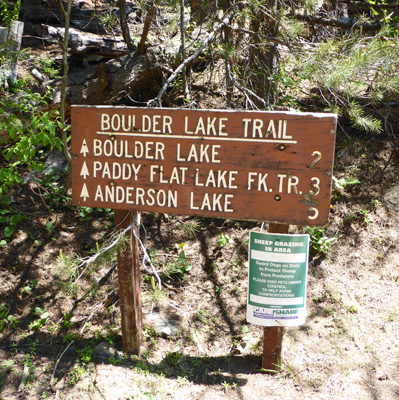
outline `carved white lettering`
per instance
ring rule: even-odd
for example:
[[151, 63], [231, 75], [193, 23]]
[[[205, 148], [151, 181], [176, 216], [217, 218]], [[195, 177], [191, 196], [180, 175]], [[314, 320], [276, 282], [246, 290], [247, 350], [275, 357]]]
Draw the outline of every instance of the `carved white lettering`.
[[[193, 135], [212, 136], [228, 136], [228, 134], [225, 130], [228, 118], [207, 117], [207, 119], [200, 117], [193, 123], [189, 120], [189, 116], [185, 116], [185, 133], [190, 135], [195, 134]], [[189, 129], [189, 126], [194, 128]]]
[[182, 150], [179, 142], [177, 145], [177, 161], [181, 162], [185, 162], [217, 163], [221, 163], [220, 159], [217, 158], [219, 154], [218, 150], [222, 147], [219, 145], [199, 144], [201, 145], [192, 144], [187, 154], [187, 155], [182, 154]]
[[[145, 115], [141, 116], [141, 121], [136, 119], [136, 115], [132, 114], [124, 115], [126, 114], [117, 114], [117, 113], [110, 115], [106, 113], [101, 113], [101, 131], [104, 132], [110, 131], [115, 132], [135, 132], [139, 131], [146, 132], [159, 133], [172, 134], [172, 117], [167, 115]], [[136, 126], [136, 120], [139, 125], [140, 126]]]
[[231, 202], [234, 196], [235, 195], [229, 194], [220, 194], [214, 193], [212, 194], [206, 193], [202, 196], [200, 195], [196, 198], [195, 193], [191, 191], [190, 196], [190, 209], [195, 210], [207, 211], [222, 212], [235, 212], [231, 207]]
[[288, 177], [287, 176], [286, 174], [278, 174], [277, 176], [279, 179], [279, 193], [282, 193], [283, 191], [283, 189], [284, 179]]
[[93, 152], [94, 156], [99, 156], [125, 158], [134, 158], [139, 159], [143, 158], [151, 160], [164, 160], [165, 158], [164, 154], [165, 146], [163, 142], [155, 142], [149, 141], [145, 142], [137, 141], [131, 142], [127, 140], [112, 140], [108, 139], [104, 141], [97, 139], [93, 139]]
[[[236, 189], [238, 188], [235, 182], [236, 176], [238, 173], [238, 171], [221, 170], [210, 170], [207, 174], [201, 175], [199, 170], [197, 167], [195, 178], [195, 186], [200, 186], [231, 189]], [[201, 181], [201, 178], [204, 178], [204, 181]]]
[[270, 120], [267, 126], [267, 129], [265, 129], [265, 125], [263, 120], [259, 119], [254, 119], [247, 118], [243, 119], [244, 131], [244, 137], [260, 138], [271, 139], [278, 139], [289, 140], [293, 137], [287, 134], [287, 120]]
[[102, 131], [106, 131], [110, 130], [110, 116], [107, 114], [102, 113], [101, 116], [101, 129]]
[[287, 191], [289, 194], [293, 191], [296, 194], [298, 194], [298, 191], [297, 186], [299, 182], [299, 178], [296, 176], [290, 176], [288, 179], [288, 186]]
[[152, 188], [146, 190], [139, 187], [128, 187], [116, 185], [112, 186], [107, 185], [103, 187], [101, 185], [97, 185], [94, 201], [117, 203], [121, 204], [122, 203], [131, 204], [139, 206], [152, 206], [156, 205], [162, 207], [177, 208], [177, 204], [178, 194], [176, 190], [156, 190]]
[[150, 165], [150, 182], [168, 183], [185, 184], [187, 167], [173, 167], [171, 172], [170, 172], [169, 176], [165, 175], [163, 166], [155, 165]]
[[123, 163], [121, 164], [117, 162], [110, 163], [106, 162], [94, 161], [93, 164], [93, 178], [106, 178], [116, 180], [116, 179], [129, 180], [133, 178], [137, 182], [138, 174], [141, 168], [141, 164], [135, 164]]
[[252, 190], [253, 183], [257, 182], [257, 190], [260, 191], [264, 190], [263, 191], [267, 192], [269, 191], [267, 185], [266, 180], [268, 176], [268, 173], [262, 174], [264, 173], [253, 172], [249, 172], [248, 175], [248, 182], [247, 180], [248, 186], [248, 190]]

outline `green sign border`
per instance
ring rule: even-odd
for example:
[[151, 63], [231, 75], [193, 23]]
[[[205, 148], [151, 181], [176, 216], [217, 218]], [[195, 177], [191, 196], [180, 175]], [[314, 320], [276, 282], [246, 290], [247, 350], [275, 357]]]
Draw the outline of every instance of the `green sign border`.
[[305, 322], [307, 277], [309, 249], [309, 235], [267, 233], [251, 231], [250, 236], [248, 257], [249, 263], [247, 308], [247, 321], [253, 323], [265, 326], [294, 326], [301, 325]]

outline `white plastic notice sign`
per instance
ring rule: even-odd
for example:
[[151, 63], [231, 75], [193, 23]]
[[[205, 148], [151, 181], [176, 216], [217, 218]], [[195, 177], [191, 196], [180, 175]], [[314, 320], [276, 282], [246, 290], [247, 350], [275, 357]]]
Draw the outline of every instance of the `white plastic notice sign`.
[[304, 324], [306, 312], [306, 295], [309, 243], [309, 235], [299, 235], [251, 232], [249, 246], [249, 282], [247, 308], [247, 321], [261, 326], [296, 326]]

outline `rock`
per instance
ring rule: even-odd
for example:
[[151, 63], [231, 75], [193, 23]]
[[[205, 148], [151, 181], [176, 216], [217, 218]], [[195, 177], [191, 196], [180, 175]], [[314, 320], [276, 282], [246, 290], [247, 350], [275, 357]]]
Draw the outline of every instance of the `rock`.
[[47, 174], [52, 173], [58, 176], [62, 176], [68, 164], [66, 159], [63, 153], [57, 150], [53, 150], [49, 152], [49, 153], [44, 163], [46, 167], [43, 172], [35, 171], [28, 173], [24, 179], [24, 184], [34, 182], [43, 177]]
[[179, 330], [178, 321], [174, 319], [170, 319], [163, 317], [161, 313], [153, 311], [152, 313], [144, 313], [145, 316], [148, 322], [150, 322], [154, 327], [158, 333], [165, 337], [175, 337]]
[[394, 211], [399, 211], [399, 186], [395, 186], [391, 188], [391, 190], [384, 196], [385, 204], [386, 202], [386, 207]]
[[105, 341], [101, 342], [95, 347], [93, 351], [93, 355], [98, 358], [108, 359], [111, 357], [115, 357], [118, 355], [116, 349], [108, 342]]
[[50, 151], [46, 159], [45, 164], [47, 166], [43, 172], [44, 175], [51, 172], [55, 172], [55, 173], [60, 176], [64, 173], [66, 167], [67, 167], [68, 163], [63, 153], [63, 152], [57, 150], [54, 150]]

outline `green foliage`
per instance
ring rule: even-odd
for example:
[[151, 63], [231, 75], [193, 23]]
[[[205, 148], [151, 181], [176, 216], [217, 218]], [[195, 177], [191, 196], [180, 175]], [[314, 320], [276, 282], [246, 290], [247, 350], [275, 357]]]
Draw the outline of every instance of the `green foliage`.
[[[370, 10], [372, 15], [374, 19], [381, 23], [388, 25], [393, 25], [398, 23], [398, 16], [394, 16], [394, 12], [385, 8], [377, 6], [383, 5], [387, 5], [390, 3], [386, 0], [366, 0], [366, 2], [370, 4]], [[395, 27], [391, 27], [392, 31], [398, 32], [397, 26]]]
[[183, 275], [188, 272], [192, 269], [192, 267], [188, 262], [186, 258], [185, 252], [182, 250], [179, 254], [178, 261], [179, 263], [177, 269], [176, 267], [176, 272], [181, 275]]
[[314, 252], [319, 255], [326, 255], [331, 248], [336, 242], [339, 239], [336, 237], [327, 237], [326, 233], [324, 228], [314, 227], [307, 227], [307, 231], [310, 236], [311, 246]]
[[53, 79], [58, 78], [60, 77], [60, 73], [58, 64], [56, 64], [54, 59], [49, 59], [45, 57], [41, 56], [39, 60], [41, 67], [40, 69], [43, 74], [49, 78]]
[[189, 238], [191, 238], [195, 236], [200, 230], [200, 224], [199, 219], [195, 218], [187, 221], [181, 222], [179, 225], [183, 231], [185, 236]]
[[12, 236], [16, 229], [17, 225], [25, 219], [26, 219], [26, 216], [16, 212], [13, 212], [11, 208], [11, 200], [8, 196], [4, 195], [0, 197], [0, 225], [3, 225], [5, 227], [3, 229], [4, 239], [0, 241], [0, 245], [5, 245]]
[[35, 307], [31, 312], [36, 318], [34, 321], [29, 324], [29, 328], [33, 330], [40, 330], [43, 326], [47, 324], [47, 319], [48, 321], [49, 314], [46, 309], [43, 310], [39, 307]]
[[374, 36], [364, 36], [359, 33], [348, 34], [343, 38], [335, 37], [310, 47], [296, 49], [293, 54], [294, 60], [289, 57], [283, 62], [283, 66], [292, 70], [290, 74], [293, 80], [302, 82], [295, 89], [298, 94], [304, 91], [309, 93], [309, 89], [315, 88], [320, 95], [321, 100], [327, 102], [327, 108], [335, 112], [346, 113], [355, 128], [372, 133], [379, 133], [382, 129], [382, 122], [373, 115], [372, 106], [392, 101], [399, 92], [399, 77], [397, 73], [399, 52], [399, 44], [398, 37], [387, 38], [387, 31], [383, 30]]
[[57, 256], [57, 261], [58, 277], [60, 280], [59, 284], [62, 290], [68, 294], [72, 296], [76, 296], [78, 288], [75, 282], [79, 275], [79, 272], [77, 268], [79, 261], [77, 258], [72, 258], [68, 256], [63, 254], [61, 249], [58, 258]]
[[177, 260], [173, 259], [166, 264], [164, 268], [163, 275], [164, 276], [170, 278], [176, 277], [180, 278], [180, 279], [184, 277], [185, 274], [189, 272], [192, 268], [191, 264], [187, 261], [186, 255], [183, 249], [181, 249], [178, 254], [178, 256]]
[[10, 323], [11, 327], [15, 330], [17, 330], [18, 325], [20, 321], [14, 316], [12, 315], [8, 315], [7, 320]]
[[339, 189], [345, 189], [346, 186], [351, 185], [359, 184], [361, 183], [358, 179], [354, 178], [342, 178], [338, 179], [334, 177], [333, 176], [333, 180], [335, 184], [335, 186]]
[[108, 9], [110, 10], [100, 11], [102, 12], [96, 12], [95, 17], [96, 18], [107, 33], [115, 33], [115, 27], [119, 27], [119, 20], [116, 14], [112, 8]]
[[219, 236], [218, 242], [218, 246], [221, 248], [225, 247], [226, 245], [234, 243], [233, 242], [229, 235], [221, 233]]
[[6, 318], [9, 311], [9, 309], [7, 305], [5, 304], [1, 304], [0, 307], [0, 333], [1, 333], [7, 324], [7, 318]]
[[17, 88], [18, 100], [10, 99], [6, 98], [0, 101], [0, 132], [7, 132], [8, 137], [6, 141], [2, 146], [2, 151], [6, 160], [6, 164], [0, 165], [0, 194], [7, 192], [9, 187], [15, 183], [21, 183], [20, 170], [23, 167], [32, 170], [43, 171], [45, 166], [41, 159], [45, 152], [45, 147], [56, 148], [62, 151], [62, 142], [56, 133], [61, 126], [57, 112], [47, 112], [37, 111], [37, 106], [47, 105], [51, 97], [51, 92], [49, 89], [45, 94], [34, 93], [23, 87]]
[[366, 226], [370, 225], [374, 220], [374, 216], [366, 209], [364, 207], [363, 209], [359, 209], [356, 214], [356, 216], [359, 221], [362, 225]]
[[76, 384], [82, 379], [86, 372], [86, 369], [84, 365], [75, 365], [67, 375], [67, 381], [70, 385], [74, 385]]
[[91, 362], [93, 357], [93, 350], [91, 347], [87, 346], [82, 350], [78, 350], [78, 353], [81, 361], [83, 365], [87, 364]]
[[174, 367], [176, 367], [178, 363], [178, 362], [182, 356], [179, 352], [168, 352], [165, 358], [165, 360], [166, 362]]
[[26, 378], [25, 382], [28, 383], [32, 383], [34, 380], [34, 373], [36, 368], [33, 362], [31, 354], [26, 354], [24, 360], [24, 364], [27, 368], [28, 366], [28, 375]]
[[113, 355], [112, 355], [108, 358], [108, 362], [111, 364], [116, 366], [124, 364], [123, 363], [123, 359], [121, 358], [119, 358]]
[[2, 0], [0, 3], [0, 14], [6, 26], [6, 27], [10, 27], [14, 21], [18, 19], [21, 4], [21, 0], [17, 0], [13, 6], [11, 5], [9, 0]]

